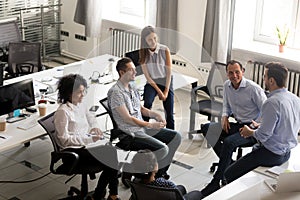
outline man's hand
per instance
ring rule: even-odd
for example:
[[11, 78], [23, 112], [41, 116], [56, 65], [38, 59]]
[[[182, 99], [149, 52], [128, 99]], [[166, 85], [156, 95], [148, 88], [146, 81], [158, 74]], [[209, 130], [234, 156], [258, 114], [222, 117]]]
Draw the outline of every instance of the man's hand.
[[229, 132], [230, 126], [229, 119], [228, 121], [228, 116], [223, 116], [221, 120], [222, 129], [227, 133]]
[[252, 124], [251, 122], [250, 127], [255, 129], [259, 127], [260, 125], [260, 123], [255, 122], [257, 121], [252, 120]]
[[148, 128], [153, 129], [159, 130], [165, 127], [166, 123], [162, 122], [150, 122], [148, 126]]
[[157, 122], [161, 122], [165, 124], [166, 124], [166, 121], [165, 120], [161, 115], [157, 114], [157, 117], [156, 115], [155, 119]]
[[249, 127], [250, 126], [244, 125], [244, 127], [242, 128], [240, 128], [240, 133], [242, 137], [246, 138], [252, 136], [253, 136], [254, 130]]

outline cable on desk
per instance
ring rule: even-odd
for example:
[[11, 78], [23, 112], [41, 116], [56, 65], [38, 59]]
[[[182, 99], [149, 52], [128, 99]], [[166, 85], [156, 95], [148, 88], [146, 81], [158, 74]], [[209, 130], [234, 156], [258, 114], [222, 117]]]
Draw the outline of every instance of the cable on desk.
[[5, 181], [0, 180], [0, 183], [27, 183], [36, 181], [43, 178], [48, 175], [52, 173], [50, 172], [46, 173], [48, 174], [43, 175], [40, 177], [34, 179], [22, 181], [13, 181], [7, 180], [9, 181], [3, 180]]

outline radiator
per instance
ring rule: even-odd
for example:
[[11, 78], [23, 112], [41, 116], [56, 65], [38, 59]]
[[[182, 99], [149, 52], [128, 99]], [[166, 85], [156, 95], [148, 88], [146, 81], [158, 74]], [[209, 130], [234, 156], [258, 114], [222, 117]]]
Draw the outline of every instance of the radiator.
[[112, 28], [110, 29], [111, 33], [111, 54], [115, 56], [122, 57], [123, 57], [126, 52], [132, 51], [136, 50], [140, 48], [140, 36], [139, 34], [124, 30]]
[[[300, 96], [300, 71], [290, 70], [289, 70], [288, 74], [287, 85], [287, 89], [298, 96]], [[260, 62], [253, 62], [252, 80], [258, 84], [263, 88], [264, 88], [263, 73], [264, 75], [264, 63]]]

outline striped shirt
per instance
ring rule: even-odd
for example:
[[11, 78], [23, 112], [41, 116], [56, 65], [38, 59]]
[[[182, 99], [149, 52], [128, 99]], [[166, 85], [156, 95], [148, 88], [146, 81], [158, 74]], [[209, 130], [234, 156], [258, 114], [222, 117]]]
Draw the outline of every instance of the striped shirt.
[[123, 131], [128, 133], [145, 132], [143, 127], [141, 127], [137, 125], [132, 125], [125, 122], [123, 118], [115, 109], [118, 107], [125, 105], [128, 110], [130, 115], [140, 120], [143, 120], [141, 112], [140, 96], [138, 91], [134, 89], [129, 84], [129, 90], [125, 89], [122, 83], [118, 80], [116, 84], [111, 87], [107, 94], [109, 107], [111, 108], [114, 119], [118, 125], [119, 128]]

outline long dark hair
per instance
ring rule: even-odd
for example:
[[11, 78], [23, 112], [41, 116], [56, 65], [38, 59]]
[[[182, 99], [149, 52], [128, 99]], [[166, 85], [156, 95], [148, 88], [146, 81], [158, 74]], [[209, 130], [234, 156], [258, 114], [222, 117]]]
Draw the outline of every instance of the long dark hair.
[[148, 52], [149, 46], [146, 41], [146, 37], [150, 34], [152, 33], [156, 33], [155, 28], [151, 26], [146, 26], [146, 27], [142, 29], [141, 34], [141, 47], [139, 53], [139, 63], [143, 64], [147, 61], [146, 60], [149, 56], [149, 50]]
[[59, 80], [58, 87], [58, 102], [61, 103], [72, 102], [72, 95], [73, 91], [77, 90], [81, 85], [85, 87], [83, 88], [87, 88], [87, 83], [86, 81], [81, 75], [77, 74], [70, 74], [63, 77]]

